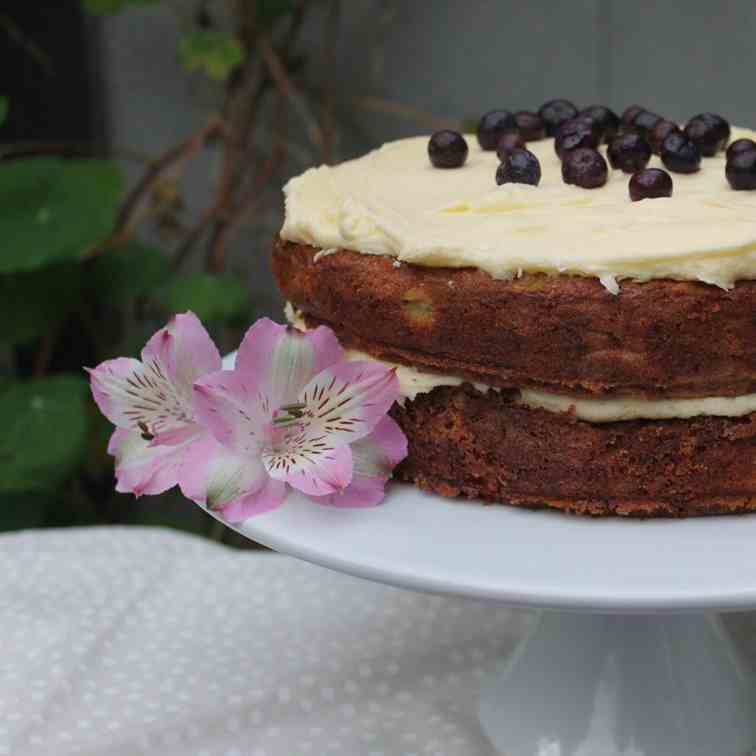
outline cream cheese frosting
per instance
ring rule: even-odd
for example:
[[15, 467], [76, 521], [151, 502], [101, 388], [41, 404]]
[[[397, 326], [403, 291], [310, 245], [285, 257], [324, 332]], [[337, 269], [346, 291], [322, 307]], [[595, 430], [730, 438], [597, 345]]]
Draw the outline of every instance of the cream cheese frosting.
[[[702, 160], [701, 170], [693, 175], [673, 174], [673, 197], [631, 202], [628, 195], [628, 175], [613, 170], [605, 187], [590, 190], [564, 184], [552, 139], [527, 143], [542, 165], [542, 179], [538, 187], [521, 184], [495, 185], [496, 153], [481, 151], [474, 135], [466, 135], [470, 150], [466, 165], [457, 169], [433, 169], [427, 157], [427, 136], [394, 141], [360, 158], [334, 166], [314, 167], [285, 184], [286, 212], [281, 238], [326, 249], [343, 248], [367, 254], [387, 255], [421, 266], [476, 267], [498, 278], [511, 278], [526, 272], [559, 273], [598, 277], [607, 289], [617, 294], [617, 281], [626, 278], [642, 281], [658, 278], [701, 281], [730, 289], [736, 280], [756, 278], [756, 192], [731, 190], [725, 178], [725, 153]], [[756, 138], [756, 131], [734, 128], [731, 139]], [[663, 167], [654, 156], [648, 167]]]
[[[602, 423], [636, 419], [686, 419], [701, 416], [741, 417], [756, 411], [756, 393], [734, 397], [712, 397], [689, 399], [647, 400], [630, 398], [590, 399], [564, 396], [536, 390], [522, 388], [515, 401], [533, 408], [539, 408], [558, 413], [571, 412], [579, 419], [595, 423]], [[408, 366], [377, 359], [360, 350], [346, 349], [346, 359], [375, 361], [395, 370], [399, 383], [399, 390], [402, 401], [413, 400], [420, 394], [429, 393], [435, 388], [445, 386], [458, 386], [471, 381], [455, 376], [421, 371]], [[288, 303], [285, 312], [288, 321], [301, 330], [308, 330], [304, 318]], [[471, 383], [480, 392], [500, 390], [481, 383]]]

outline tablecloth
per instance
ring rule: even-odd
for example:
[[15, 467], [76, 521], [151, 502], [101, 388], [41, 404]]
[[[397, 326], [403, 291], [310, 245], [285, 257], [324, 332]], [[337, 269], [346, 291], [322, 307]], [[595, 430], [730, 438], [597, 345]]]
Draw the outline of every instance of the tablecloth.
[[511, 651], [531, 616], [489, 603], [419, 594], [364, 581], [272, 553], [241, 552], [170, 530], [137, 528], [90, 528], [25, 532], [0, 537], [0, 756], [28, 756], [86, 754], [93, 756], [363, 756], [493, 756], [494, 751], [481, 732], [477, 717], [479, 685], [495, 659]]

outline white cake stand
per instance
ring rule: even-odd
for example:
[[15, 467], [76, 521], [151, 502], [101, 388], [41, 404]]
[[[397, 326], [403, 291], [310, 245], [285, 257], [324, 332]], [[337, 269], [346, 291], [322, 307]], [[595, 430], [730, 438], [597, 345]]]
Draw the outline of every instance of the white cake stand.
[[[368, 509], [337, 509], [317, 505], [293, 492], [280, 509], [255, 517], [235, 527], [240, 534], [283, 553], [360, 577], [416, 590], [490, 600], [540, 610], [539, 620], [515, 653], [493, 668], [480, 694], [480, 721], [490, 740], [504, 756], [748, 756], [756, 747], [756, 683], [716, 613], [756, 609], [756, 515], [668, 520], [592, 519], [446, 499], [393, 483], [382, 506]], [[223, 366], [231, 368], [235, 355], [227, 356]]]
[[541, 610], [540, 620], [516, 653], [493, 670], [481, 694], [480, 717], [486, 734], [501, 753], [510, 756], [745, 756], [756, 744], [756, 695], [752, 678], [714, 612], [756, 608], [756, 515], [667, 521], [596, 520], [457, 501], [426, 494], [410, 486], [394, 484], [382, 506], [363, 510], [334, 509], [317, 505], [292, 493], [281, 509], [251, 519], [235, 528], [242, 534], [283, 553], [364, 578], [416, 590], [478, 598]]

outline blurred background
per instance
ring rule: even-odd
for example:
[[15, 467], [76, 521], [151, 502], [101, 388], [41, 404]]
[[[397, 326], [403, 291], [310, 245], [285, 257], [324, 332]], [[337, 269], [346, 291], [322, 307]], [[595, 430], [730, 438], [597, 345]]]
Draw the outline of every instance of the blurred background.
[[140, 500], [113, 492], [112, 461], [105, 452], [111, 426], [95, 411], [81, 367], [119, 355], [134, 355], [173, 312], [194, 309], [226, 351], [234, 347], [250, 322], [261, 315], [281, 316], [281, 305], [267, 268], [268, 247], [282, 220], [281, 184], [311, 165], [353, 157], [390, 139], [445, 128], [473, 127], [481, 112], [497, 107], [536, 110], [547, 99], [566, 96], [578, 105], [605, 104], [619, 112], [634, 102], [677, 122], [709, 109], [740, 125], [756, 125], [750, 75], [756, 67], [756, 11], [751, 3], [577, 1], [569, 3], [348, 0], [6, 0], [0, 4], [0, 490], [0, 531], [31, 527], [118, 523], [163, 524], [236, 542], [195, 506], [175, 494]]

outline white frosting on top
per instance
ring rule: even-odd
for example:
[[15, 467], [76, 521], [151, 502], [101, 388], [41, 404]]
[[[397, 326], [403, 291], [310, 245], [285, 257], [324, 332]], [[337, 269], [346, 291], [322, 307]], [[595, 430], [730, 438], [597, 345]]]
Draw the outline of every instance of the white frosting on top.
[[[554, 412], [573, 412], [577, 418], [591, 422], [600, 423], [636, 419], [686, 419], [698, 416], [740, 417], [756, 411], [756, 394], [733, 397], [713, 397], [689, 399], [646, 400], [633, 398], [589, 399], [564, 396], [531, 389], [520, 389], [517, 401], [530, 407], [539, 408]], [[394, 369], [398, 378], [401, 403], [408, 399], [412, 402], [419, 394], [428, 393], [440, 386], [458, 386], [470, 381], [456, 376], [421, 371], [411, 367], [377, 359], [360, 350], [349, 349], [344, 352], [349, 360], [372, 360]], [[300, 330], [308, 330], [304, 320], [291, 304], [286, 305], [286, 318]], [[473, 383], [474, 388], [482, 392], [499, 389], [479, 383]]]
[[[618, 279], [630, 278], [642, 281], [657, 278], [701, 281], [727, 288], [737, 280], [756, 278], [756, 192], [732, 190], [726, 181], [724, 153], [703, 160], [700, 172], [691, 175], [673, 174], [673, 197], [631, 202], [628, 195], [628, 175], [613, 170], [605, 187], [589, 190], [564, 184], [552, 139], [527, 143], [542, 165], [542, 180], [538, 187], [520, 184], [495, 185], [497, 154], [480, 150], [474, 135], [466, 135], [470, 151], [466, 164], [458, 169], [435, 169], [427, 158], [427, 137], [415, 137], [390, 143], [360, 158], [331, 167], [312, 168], [285, 185], [286, 216], [281, 238], [322, 248], [344, 248], [368, 254], [389, 255], [418, 265], [480, 268], [497, 278], [509, 278], [527, 272], [562, 273], [597, 277], [616, 294]], [[756, 136], [753, 131], [733, 129], [732, 139]], [[656, 156], [648, 166], [663, 167]]]

